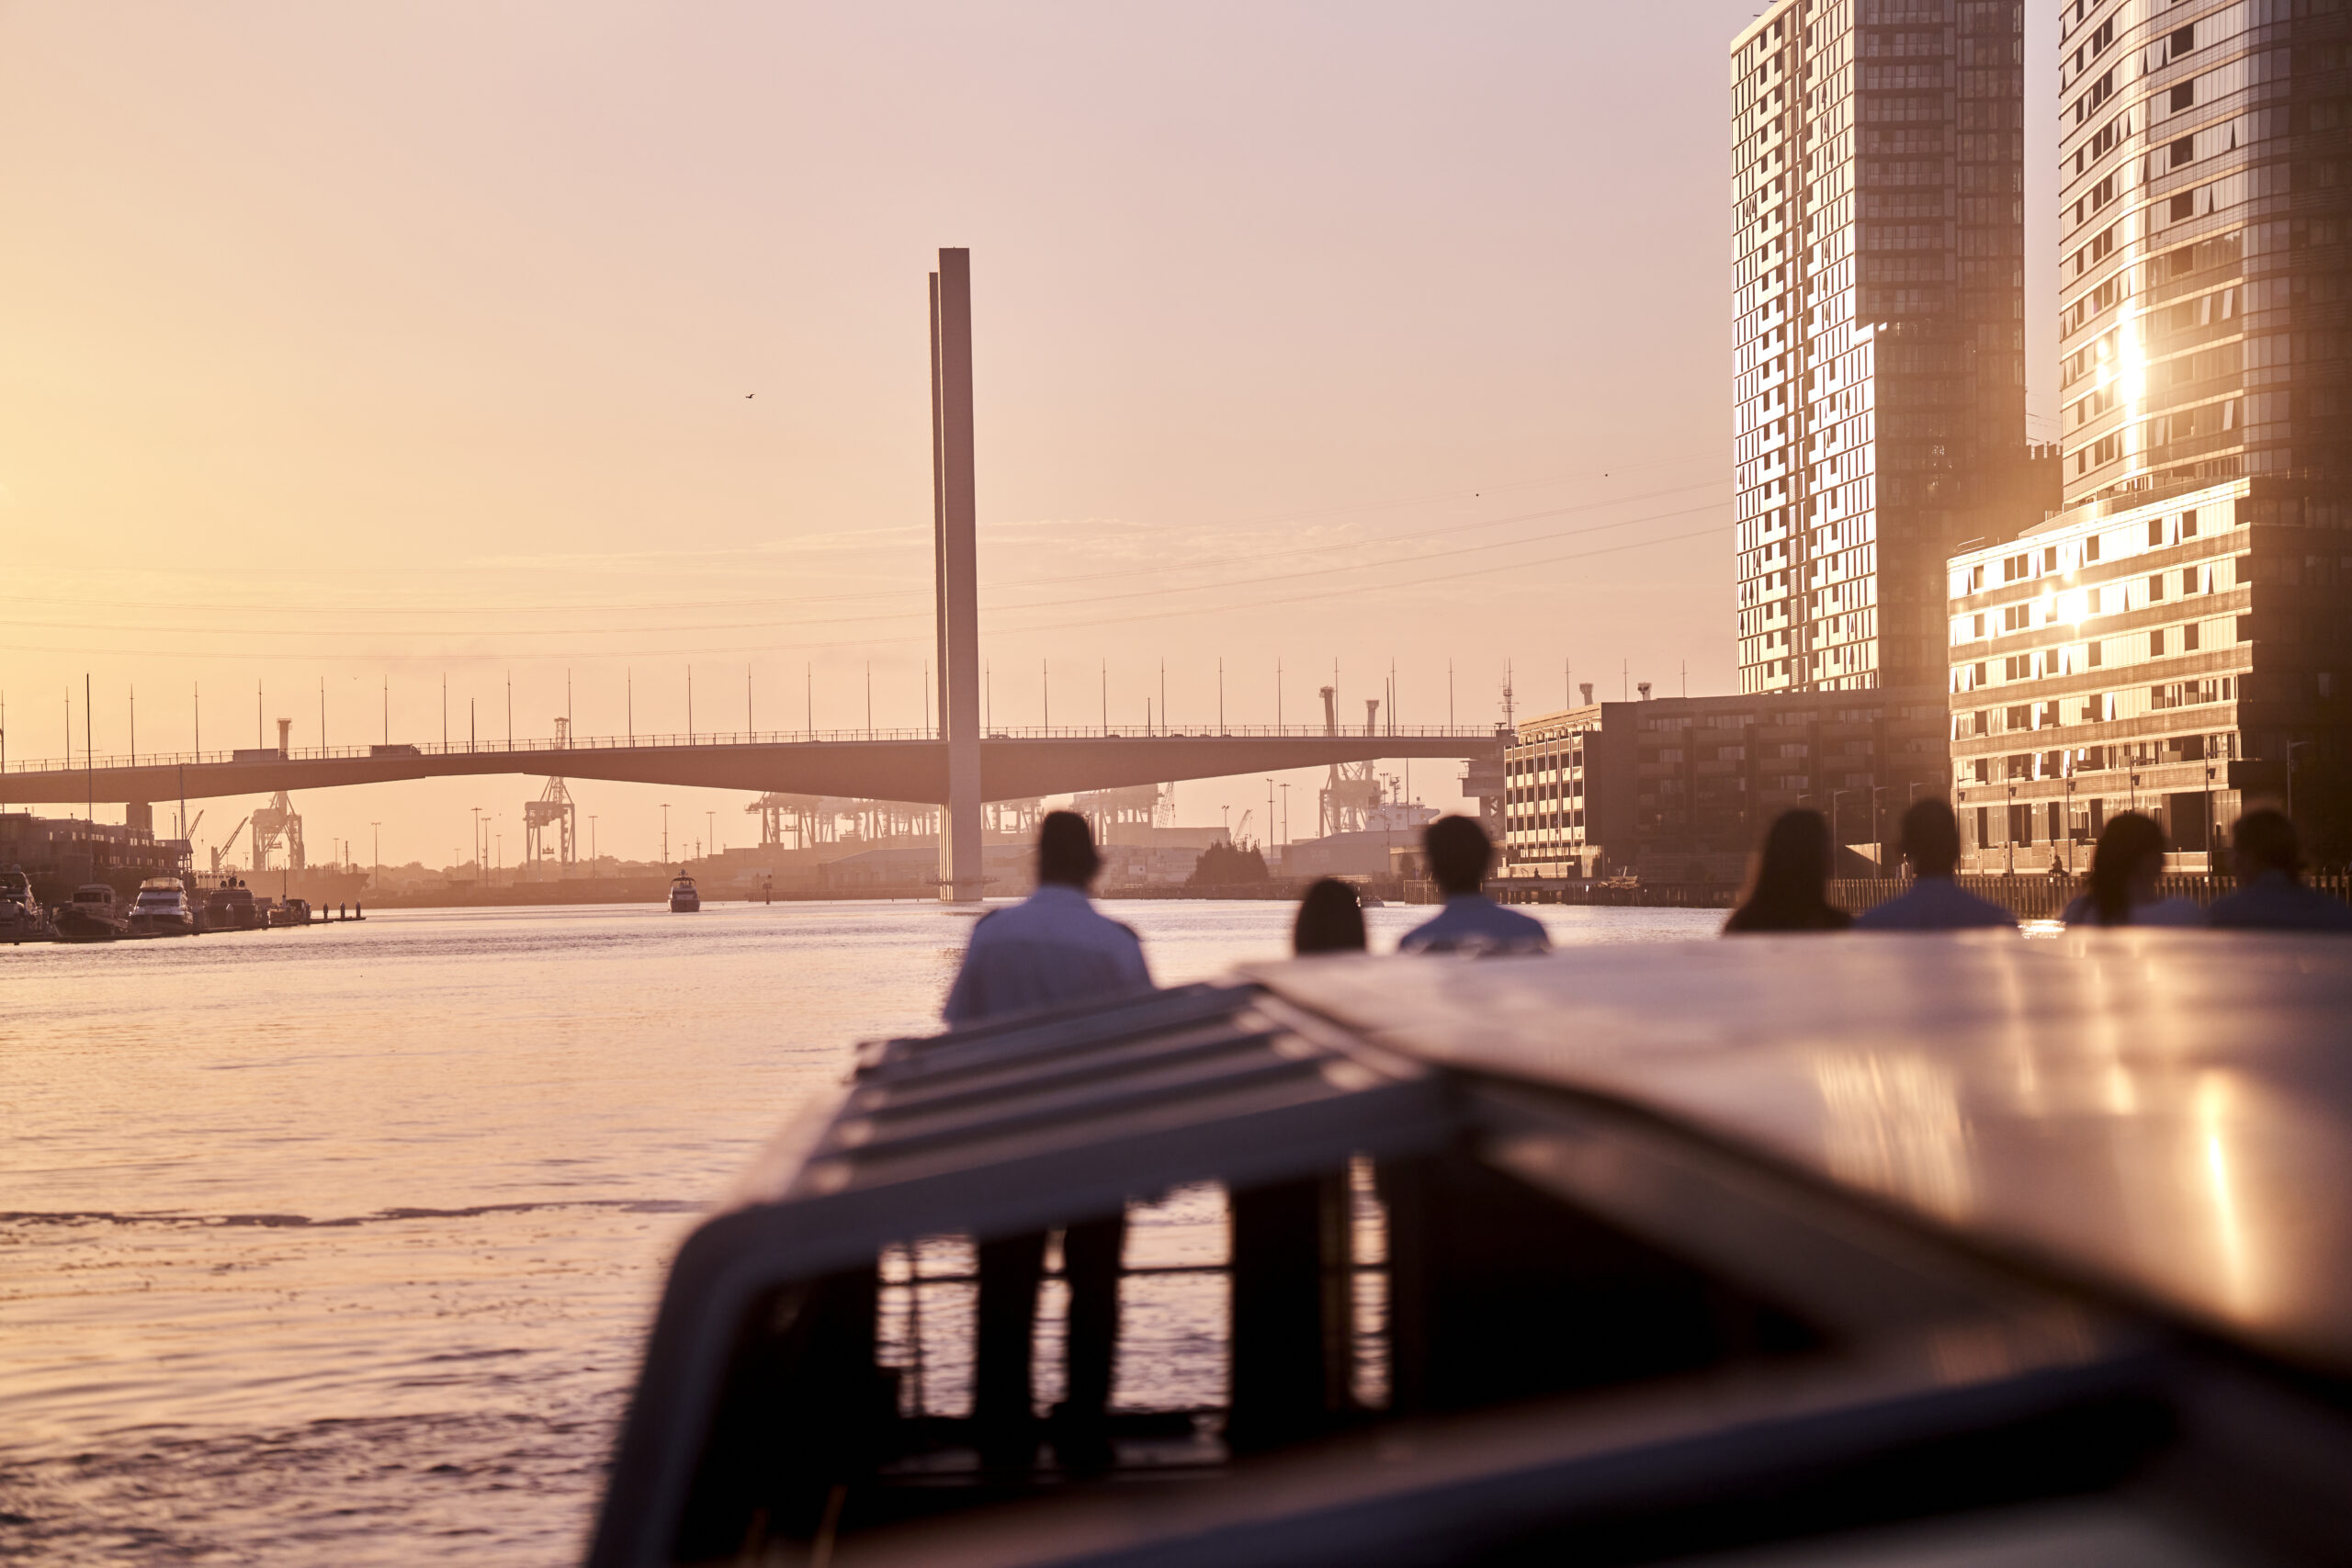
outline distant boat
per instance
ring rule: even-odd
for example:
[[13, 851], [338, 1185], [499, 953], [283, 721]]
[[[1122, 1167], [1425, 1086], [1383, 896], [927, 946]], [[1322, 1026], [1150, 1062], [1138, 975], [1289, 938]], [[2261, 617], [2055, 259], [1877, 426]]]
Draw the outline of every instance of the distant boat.
[[71, 902], [59, 906], [54, 918], [55, 928], [62, 940], [80, 942], [114, 940], [124, 933], [125, 922], [117, 907], [115, 890], [108, 885], [95, 882], [77, 888]]
[[176, 877], [156, 877], [143, 880], [126, 921], [129, 934], [135, 936], [179, 936], [195, 934], [199, 927], [198, 918], [187, 897], [183, 884]]
[[693, 878], [682, 871], [675, 876], [669, 890], [668, 904], [671, 912], [698, 912], [701, 907], [698, 891]]
[[0, 873], [0, 938], [18, 942], [27, 939], [47, 940], [51, 931], [45, 914], [31, 890], [28, 878], [19, 868]]
[[266, 923], [266, 916], [257, 907], [252, 892], [241, 883], [212, 889], [207, 899], [204, 914], [204, 928], [209, 931], [254, 930]]
[[313, 922], [311, 908], [307, 900], [300, 897], [289, 897], [282, 900], [266, 912], [266, 924], [271, 927], [306, 926]]

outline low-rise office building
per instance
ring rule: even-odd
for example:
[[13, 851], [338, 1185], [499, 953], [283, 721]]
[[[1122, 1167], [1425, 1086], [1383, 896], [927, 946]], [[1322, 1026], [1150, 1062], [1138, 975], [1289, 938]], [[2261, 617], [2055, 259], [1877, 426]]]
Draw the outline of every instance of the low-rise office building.
[[1853, 692], [1766, 694], [1590, 704], [1522, 721], [1507, 750], [1503, 875], [1584, 878], [1633, 875], [1647, 882], [1722, 884], [1738, 881], [1764, 828], [1781, 810], [1805, 805], [1832, 818], [1845, 874], [1865, 874], [1892, 860], [1884, 849], [1907, 802], [1945, 790], [1945, 711], [1934, 689], [1904, 688]]
[[2342, 617], [2337, 583], [2352, 576], [2352, 507], [2286, 483], [2237, 479], [2135, 504], [2130, 494], [2080, 507], [2008, 541], [1965, 550], [1951, 560], [1951, 775], [1970, 872], [2086, 870], [2088, 845], [2113, 814], [2139, 809], [2164, 824], [2179, 870], [2212, 870], [2209, 856], [2251, 796], [2287, 798], [2290, 757], [2306, 795], [2294, 807], [2308, 827], [2326, 814], [2346, 758], [2343, 681], [2352, 677], [2352, 626]]

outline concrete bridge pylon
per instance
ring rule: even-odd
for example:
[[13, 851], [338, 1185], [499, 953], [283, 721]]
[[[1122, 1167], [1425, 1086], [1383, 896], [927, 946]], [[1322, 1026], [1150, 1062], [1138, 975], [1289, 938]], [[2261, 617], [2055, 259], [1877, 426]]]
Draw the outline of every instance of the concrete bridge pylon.
[[940, 839], [942, 898], [968, 902], [984, 897], [982, 828], [983, 806], [978, 631], [970, 275], [968, 249], [943, 248], [931, 280], [936, 587], [944, 736], [946, 745], [947, 797]]

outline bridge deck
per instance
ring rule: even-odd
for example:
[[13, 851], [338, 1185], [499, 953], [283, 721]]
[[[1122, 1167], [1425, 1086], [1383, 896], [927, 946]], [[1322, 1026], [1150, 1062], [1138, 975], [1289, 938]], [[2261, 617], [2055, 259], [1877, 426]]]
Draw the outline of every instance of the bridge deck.
[[[857, 730], [401, 744], [288, 750], [265, 749], [11, 762], [0, 773], [0, 804], [119, 803], [209, 798], [452, 776], [520, 775], [654, 784], [946, 804], [946, 744], [930, 731]], [[1329, 734], [1302, 726], [1135, 731], [1011, 729], [992, 733], [981, 742], [984, 795], [996, 800], [1387, 759], [1466, 760], [1498, 756], [1503, 740], [1494, 730], [1404, 726], [1373, 734]]]

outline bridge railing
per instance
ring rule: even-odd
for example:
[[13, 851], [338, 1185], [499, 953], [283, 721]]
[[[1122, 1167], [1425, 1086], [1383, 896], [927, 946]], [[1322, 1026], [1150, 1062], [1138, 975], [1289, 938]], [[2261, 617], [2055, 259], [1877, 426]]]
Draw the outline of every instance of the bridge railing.
[[[240, 748], [198, 751], [145, 751], [53, 759], [6, 760], [9, 773], [55, 773], [100, 769], [189, 767], [241, 763], [469, 755], [526, 754], [538, 760], [570, 751], [650, 750], [680, 748], [930, 742], [941, 739], [934, 729], [875, 728], [806, 730], [695, 732], [384, 743], [304, 748]], [[1368, 733], [1361, 728], [1328, 732], [1321, 725], [1154, 725], [1147, 726], [999, 727], [986, 731], [987, 739], [1364, 739]], [[1385, 725], [1369, 734], [1374, 739], [1497, 740], [1493, 728]], [[537, 767], [531, 772], [560, 772], [558, 768]]]

